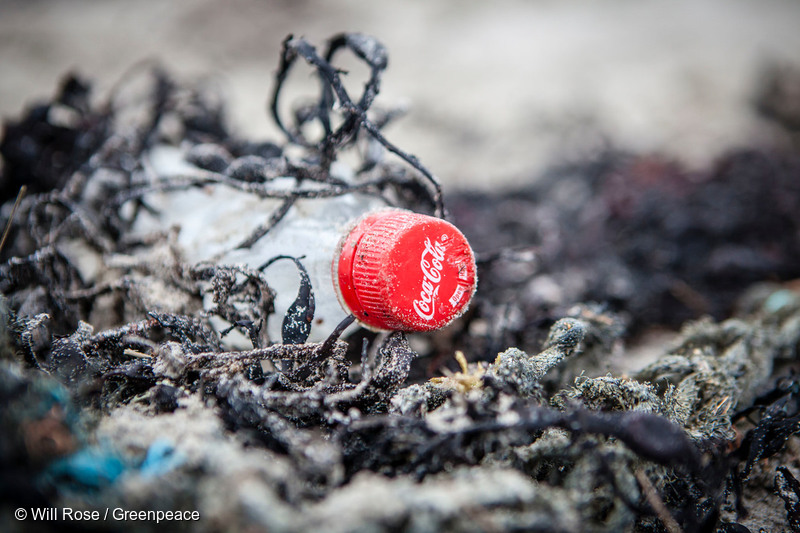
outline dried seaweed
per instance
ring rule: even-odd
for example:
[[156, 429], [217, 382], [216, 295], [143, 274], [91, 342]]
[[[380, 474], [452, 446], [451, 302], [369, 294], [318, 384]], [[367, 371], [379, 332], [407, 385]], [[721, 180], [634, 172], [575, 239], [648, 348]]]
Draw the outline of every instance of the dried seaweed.
[[[533, 350], [541, 340], [542, 326], [566, 314], [576, 302], [598, 302], [617, 315], [630, 336], [656, 326], [678, 328], [685, 322], [709, 315], [719, 320], [729, 316], [742, 289], [762, 280], [789, 281], [800, 277], [800, 247], [796, 238], [799, 228], [800, 190], [797, 179], [800, 161], [795, 151], [742, 150], [725, 155], [709, 169], [689, 172], [674, 162], [655, 156], [635, 156], [611, 151], [591, 163], [555, 169], [525, 189], [487, 193], [455, 193], [448, 196], [448, 204], [454, 220], [479, 253], [479, 276], [489, 298], [481, 303], [480, 314], [490, 333], [481, 344], [483, 356], [509, 345]], [[516, 248], [519, 253], [498, 255], [498, 249]]]
[[[794, 284], [748, 286], [763, 280], [786, 281], [800, 276], [798, 154], [747, 151], [729, 155], [708, 171], [691, 174], [659, 158], [606, 154], [597, 162], [556, 170], [525, 190], [451, 194], [446, 200], [454, 218], [478, 250], [481, 282], [472, 309], [449, 329], [426, 335], [345, 331], [354, 318], [339, 323], [324, 342], [308, 342], [317, 299], [301, 257], [277, 256], [257, 268], [208, 261], [191, 265], [176, 246], [177, 228], [134, 237], [130, 229], [152, 193], [215, 186], [280, 201], [278, 208], [237, 245], [251, 248], [302, 201], [365, 193], [406, 208], [447, 215], [439, 182], [418, 160], [390, 143], [379, 130], [397, 114], [375, 106], [389, 54], [379, 42], [361, 34], [334, 35], [322, 55], [303, 38], [285, 39], [269, 107], [287, 142], [248, 142], [226, 131], [223, 105], [205, 88], [184, 88], [158, 67], [140, 66], [120, 81], [106, 101], [92, 108], [88, 83], [69, 76], [54, 99], [4, 127], [1, 218], [10, 235], [0, 251], [0, 394], [2, 417], [0, 494], [12, 505], [164, 506], [201, 510], [200, 530], [310, 530], [743, 531], [752, 526], [765, 476], [775, 484], [789, 527], [797, 530], [798, 485], [794, 463], [785, 466], [800, 421], [796, 362], [800, 341], [800, 298]], [[620, 370], [609, 363], [624, 357], [625, 345], [650, 326], [684, 326], [675, 343], [645, 368]], [[321, 82], [316, 102], [294, 109], [290, 125], [282, 108], [286, 80], [301, 58]], [[166, 178], [153, 172], [147, 155], [159, 145], [180, 146], [193, 171]], [[349, 96], [334, 61], [345, 50], [367, 65], [370, 75], [359, 98]], [[291, 260], [298, 269], [299, 285], [271, 286], [268, 268], [276, 260]], [[350, 180], [337, 176], [332, 163], [366, 144]], [[279, 290], [298, 294], [284, 317], [275, 317], [274, 300]], [[282, 342], [269, 336], [268, 323], [282, 318]], [[314, 141], [303, 132], [309, 122], [319, 122], [323, 135]], [[279, 177], [293, 177], [294, 186], [284, 190], [270, 186]], [[231, 347], [234, 331], [243, 335], [250, 348]], [[375, 146], [399, 156], [399, 163], [375, 155]], [[30, 192], [12, 208], [23, 182]], [[461, 370], [446, 369], [453, 355]], [[92, 464], [89, 474], [75, 465]]]

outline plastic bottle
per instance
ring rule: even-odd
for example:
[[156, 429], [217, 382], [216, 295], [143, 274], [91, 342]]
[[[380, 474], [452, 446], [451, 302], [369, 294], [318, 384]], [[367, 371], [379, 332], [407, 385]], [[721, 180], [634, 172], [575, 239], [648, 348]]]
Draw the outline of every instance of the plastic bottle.
[[[134, 224], [134, 233], [144, 233], [179, 225], [177, 244], [185, 260], [193, 264], [209, 260], [218, 264], [241, 264], [256, 268], [275, 256], [286, 255], [300, 258], [309, 275], [315, 296], [316, 308], [308, 341], [322, 341], [351, 312], [362, 325], [375, 329], [429, 330], [444, 326], [466, 309], [476, 286], [474, 255], [462, 234], [452, 225], [442, 220], [406, 211], [388, 208], [379, 197], [355, 193], [330, 198], [297, 200], [281, 220], [249, 248], [236, 247], [281, 206], [282, 200], [258, 197], [220, 184], [149, 194], [144, 200], [157, 212], [140, 214]], [[277, 261], [264, 270], [267, 283], [276, 291], [275, 316], [270, 318], [268, 328], [270, 338], [279, 342], [282, 316], [297, 296], [300, 277], [296, 266], [290, 261]], [[151, 151], [149, 158], [154, 171], [160, 176], [191, 175], [199, 170], [186, 162], [180, 149], [159, 146]], [[286, 190], [296, 187], [296, 179], [287, 177], [270, 180], [269, 187]], [[225, 337], [229, 346], [241, 349], [250, 348], [250, 342], [242, 334]], [[221, 331], [229, 325], [215, 316], [211, 323]], [[209, 297], [205, 308], [213, 307]]]

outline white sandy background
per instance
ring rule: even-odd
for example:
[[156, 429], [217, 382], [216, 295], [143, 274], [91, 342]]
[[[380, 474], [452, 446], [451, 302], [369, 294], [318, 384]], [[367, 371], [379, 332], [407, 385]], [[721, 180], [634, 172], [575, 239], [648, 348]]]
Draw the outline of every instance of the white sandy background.
[[[290, 32], [319, 44], [338, 31], [361, 31], [378, 37], [390, 50], [390, 65], [379, 101], [387, 105], [408, 104], [410, 114], [387, 130], [388, 138], [420, 157], [449, 187], [525, 181], [555, 161], [586, 156], [608, 143], [636, 151], [656, 151], [680, 158], [690, 165], [703, 165], [731, 146], [775, 141], [777, 133], [754, 114], [749, 106], [764, 65], [774, 62], [800, 65], [800, 2], [785, 0], [678, 0], [669, 2], [621, 0], [567, 2], [507, 0], [481, 2], [469, 0], [399, 1], [183, 0], [0, 0], [0, 116], [17, 117], [26, 103], [52, 94], [62, 73], [72, 69], [95, 81], [100, 95], [136, 61], [155, 56], [184, 81], [209, 77], [220, 86], [229, 104], [231, 126], [241, 134], [262, 139], [278, 135], [264, 110], [282, 39]], [[351, 75], [358, 82], [362, 73], [356, 68]]]

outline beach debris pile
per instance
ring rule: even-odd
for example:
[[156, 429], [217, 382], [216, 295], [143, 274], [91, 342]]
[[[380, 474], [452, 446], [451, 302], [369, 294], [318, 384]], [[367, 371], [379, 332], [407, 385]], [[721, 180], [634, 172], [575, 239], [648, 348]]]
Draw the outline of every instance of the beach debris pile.
[[[370, 529], [433, 531], [757, 531], [759, 527], [797, 527], [800, 492], [795, 436], [800, 418], [800, 385], [796, 374], [800, 327], [800, 181], [800, 153], [742, 149], [705, 172], [690, 172], [660, 158], [608, 152], [592, 162], [557, 169], [523, 190], [443, 193], [438, 180], [422, 163], [388, 141], [381, 129], [401, 113], [375, 104], [389, 54], [377, 40], [359, 33], [333, 36], [323, 53], [302, 38], [286, 38], [269, 107], [286, 140], [254, 142], [238, 138], [226, 125], [223, 101], [207, 87], [185, 87], [156, 65], [136, 68], [97, 104], [87, 80], [67, 76], [53, 99], [6, 123], [1, 143], [0, 222], [9, 228], [0, 252], [0, 361], [2, 530], [24, 527], [10, 516], [17, 507], [198, 511], [199, 520], [174, 525], [180, 530], [352, 531]], [[217, 188], [280, 200], [282, 207], [240, 241], [251, 247], [302, 202], [354, 194], [372, 195], [384, 204], [449, 218], [464, 231], [477, 253], [479, 286], [470, 310], [447, 329], [431, 333], [375, 332], [341, 323], [319, 342], [308, 340], [313, 289], [303, 275], [299, 287], [274, 286], [262, 268], [186, 260], [176, 242], [182, 228], [168, 227], [145, 235], [131, 231], [139, 214], [157, 215], [148, 193]], [[285, 112], [282, 99], [285, 80], [303, 63], [320, 79], [319, 97]], [[626, 362], [628, 346], [657, 326], [677, 332], [648, 363], [636, 368]], [[348, 50], [371, 72], [359, 97], [348, 94], [334, 59]], [[162, 145], [180, 150], [191, 171], [166, 177], [155, 173], [151, 157]], [[288, 313], [309, 319], [287, 321], [275, 312], [275, 294], [288, 291], [295, 300]], [[283, 322], [281, 339], [268, 333], [268, 323]], [[245, 349], [230, 344], [234, 332], [249, 343]], [[135, 527], [155, 531], [159, 525], [143, 520]], [[289, 192], [272, 182], [292, 177]]]

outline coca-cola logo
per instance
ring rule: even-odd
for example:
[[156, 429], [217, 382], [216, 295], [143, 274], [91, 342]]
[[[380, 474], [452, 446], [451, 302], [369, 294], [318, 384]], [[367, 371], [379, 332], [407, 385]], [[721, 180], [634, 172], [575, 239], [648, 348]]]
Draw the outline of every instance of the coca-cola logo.
[[[426, 238], [424, 249], [420, 257], [420, 266], [422, 274], [422, 281], [420, 295], [419, 299], [413, 300], [413, 309], [419, 317], [426, 321], [430, 321], [434, 315], [435, 306], [442, 278], [443, 262], [445, 255], [445, 249], [443, 244], [438, 240], [431, 242], [430, 238]], [[442, 235], [441, 240], [446, 241], [448, 236]]]

